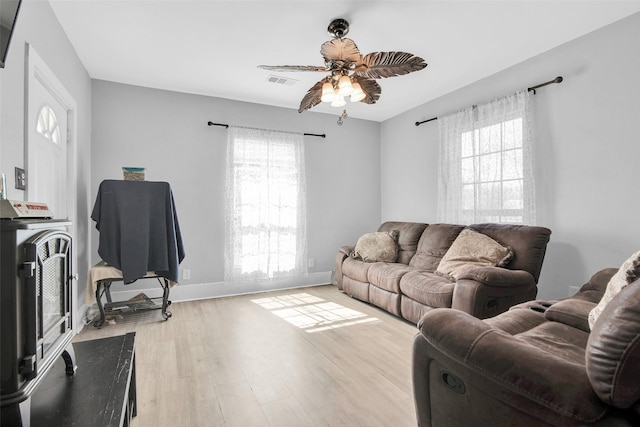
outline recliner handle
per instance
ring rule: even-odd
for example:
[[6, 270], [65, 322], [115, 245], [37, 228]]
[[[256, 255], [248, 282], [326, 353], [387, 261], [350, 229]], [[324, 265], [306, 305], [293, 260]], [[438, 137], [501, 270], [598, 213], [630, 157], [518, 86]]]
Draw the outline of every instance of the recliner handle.
[[455, 392], [459, 394], [464, 394], [466, 391], [466, 387], [463, 381], [458, 377], [448, 372], [444, 371], [441, 374], [441, 379], [443, 383]]

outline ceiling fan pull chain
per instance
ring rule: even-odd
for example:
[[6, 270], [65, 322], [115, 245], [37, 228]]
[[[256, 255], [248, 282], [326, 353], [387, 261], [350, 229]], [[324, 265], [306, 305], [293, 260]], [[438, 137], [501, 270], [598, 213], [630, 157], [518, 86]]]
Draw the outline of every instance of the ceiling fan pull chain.
[[337, 121], [337, 125], [340, 126], [344, 125], [343, 124], [343, 119], [347, 119], [349, 117], [346, 109], [344, 109], [342, 113], [339, 117]]

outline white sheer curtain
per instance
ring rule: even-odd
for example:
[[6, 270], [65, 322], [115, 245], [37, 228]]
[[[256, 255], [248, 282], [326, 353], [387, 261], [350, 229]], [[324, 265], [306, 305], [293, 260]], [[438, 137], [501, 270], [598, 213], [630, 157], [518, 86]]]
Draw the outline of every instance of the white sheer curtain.
[[226, 176], [225, 225], [225, 281], [268, 279], [307, 274], [306, 188], [303, 135], [250, 128], [230, 127], [228, 131]]
[[535, 190], [533, 174], [532, 137], [532, 117], [529, 91], [523, 90], [509, 96], [497, 99], [485, 104], [467, 108], [444, 117], [438, 117], [440, 136], [438, 199], [438, 209], [439, 221], [451, 223], [466, 224], [485, 222], [535, 224]]

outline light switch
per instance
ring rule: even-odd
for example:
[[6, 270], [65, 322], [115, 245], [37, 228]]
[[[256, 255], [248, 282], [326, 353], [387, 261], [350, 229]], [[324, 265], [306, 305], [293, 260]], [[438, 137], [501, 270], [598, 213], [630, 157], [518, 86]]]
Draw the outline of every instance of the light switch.
[[15, 167], [15, 188], [21, 190], [25, 190], [26, 188], [26, 178], [24, 169], [19, 168]]

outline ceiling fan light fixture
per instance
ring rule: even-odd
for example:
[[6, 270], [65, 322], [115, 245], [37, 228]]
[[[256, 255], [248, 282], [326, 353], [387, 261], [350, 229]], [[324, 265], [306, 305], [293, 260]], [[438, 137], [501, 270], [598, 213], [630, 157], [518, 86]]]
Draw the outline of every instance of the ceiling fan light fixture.
[[346, 75], [343, 75], [339, 80], [338, 86], [339, 90], [339, 95], [344, 96], [350, 96], [353, 91], [353, 88], [350, 77]]
[[259, 68], [272, 71], [297, 71], [330, 73], [326, 77], [314, 84], [307, 92], [301, 101], [298, 110], [299, 114], [323, 102], [328, 102], [335, 107], [340, 107], [346, 105], [345, 98], [349, 95], [351, 102], [362, 102], [368, 104], [375, 104], [379, 98], [382, 90], [376, 79], [400, 76], [421, 70], [427, 66], [423, 59], [410, 53], [399, 51], [380, 51], [362, 55], [353, 40], [345, 37], [349, 30], [349, 24], [346, 20], [339, 18], [331, 21], [327, 31], [334, 39], [324, 42], [321, 46], [320, 52], [325, 66], [295, 65], [269, 66], [260, 64]]
[[363, 100], [366, 96], [361, 87], [359, 83], [354, 83], [352, 86], [353, 90], [350, 96], [351, 103], [352, 102], [358, 102]]
[[327, 82], [323, 84], [322, 89], [321, 101], [324, 102], [331, 102], [335, 99], [335, 94], [333, 86], [330, 82]]
[[334, 99], [331, 104], [332, 107], [340, 107], [346, 105], [346, 101], [345, 101], [343, 96], [339, 95], [337, 96], [335, 96]]

